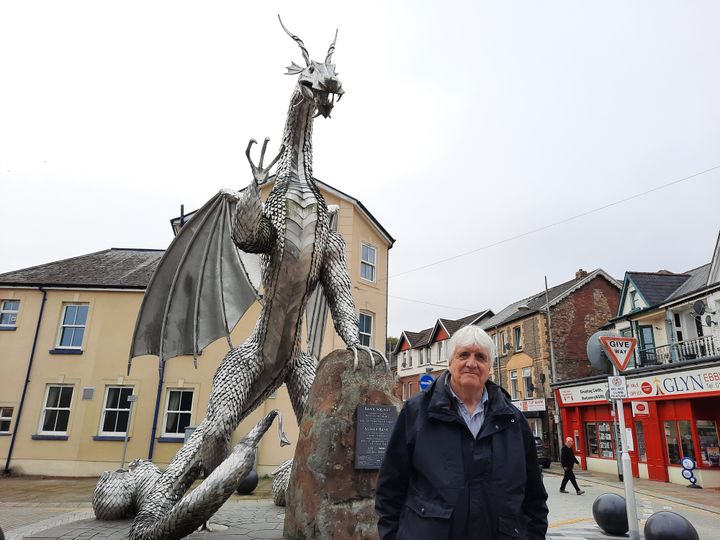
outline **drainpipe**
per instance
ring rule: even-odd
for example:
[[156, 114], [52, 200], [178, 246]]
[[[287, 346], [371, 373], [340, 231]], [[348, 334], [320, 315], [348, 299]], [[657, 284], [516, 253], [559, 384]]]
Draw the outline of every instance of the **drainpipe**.
[[161, 396], [164, 379], [164, 374], [165, 362], [160, 359], [158, 388], [156, 394], [156, 401], [153, 420], [151, 435], [148, 454], [148, 460], [152, 460], [154, 450], [154, 446], [157, 429], [157, 425], [159, 413]]
[[[552, 383], [557, 382], [556, 373], [556, 362], [552, 329], [548, 287], [547, 282], [547, 276], [545, 276], [545, 296], [546, 302], [545, 311], [547, 319], [551, 362], [551, 373]], [[557, 434], [557, 445], [558, 458], [562, 448], [563, 442], [561, 419], [561, 412], [556, 393], [556, 391], [553, 391], [555, 418], [554, 417]]]
[[26, 378], [21, 396], [12, 437], [4, 470], [5, 475], [10, 474], [10, 463], [16, 438], [20, 424], [20, 421], [28, 386], [30, 381], [30, 376], [34, 358], [41, 323], [47, 296], [46, 290], [41, 287], [39, 289], [43, 295], [31, 351], [26, 374]]

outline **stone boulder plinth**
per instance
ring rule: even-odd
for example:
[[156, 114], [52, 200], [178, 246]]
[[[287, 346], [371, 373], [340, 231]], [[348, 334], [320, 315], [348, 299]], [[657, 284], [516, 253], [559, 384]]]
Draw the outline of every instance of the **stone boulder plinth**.
[[377, 518], [374, 509], [374, 498], [378, 469], [355, 469], [355, 412], [358, 405], [392, 405], [399, 411], [401, 403], [392, 393], [394, 384], [391, 372], [386, 372], [383, 363], [372, 371], [367, 353], [361, 352], [359, 369], [353, 372], [353, 353], [343, 350], [336, 350], [320, 361], [300, 427], [294, 461], [288, 489], [284, 529], [285, 538], [294, 540], [307, 539], [368, 540], [377, 538]]

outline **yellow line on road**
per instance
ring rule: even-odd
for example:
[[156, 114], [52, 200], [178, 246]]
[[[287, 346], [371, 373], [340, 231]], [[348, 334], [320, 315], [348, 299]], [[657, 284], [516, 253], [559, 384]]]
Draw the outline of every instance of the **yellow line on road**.
[[592, 518], [573, 518], [575, 519], [571, 519], [550, 524], [549, 523], [549, 528], [553, 528], [562, 526], [570, 524], [582, 522], [587, 521], [592, 521]]

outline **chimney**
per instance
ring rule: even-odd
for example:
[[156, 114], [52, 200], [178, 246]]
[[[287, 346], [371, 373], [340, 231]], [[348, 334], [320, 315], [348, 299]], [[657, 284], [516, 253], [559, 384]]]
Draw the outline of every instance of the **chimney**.
[[580, 269], [576, 272], [575, 277], [576, 279], [580, 279], [586, 277], [587, 277], [588, 274], [587, 271], [583, 270], [584, 269]]

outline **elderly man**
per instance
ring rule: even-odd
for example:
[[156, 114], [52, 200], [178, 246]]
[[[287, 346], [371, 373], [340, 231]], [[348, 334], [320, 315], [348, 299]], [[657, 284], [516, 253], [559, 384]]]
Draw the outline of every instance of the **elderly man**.
[[547, 528], [547, 494], [542, 482], [533, 436], [527, 422], [503, 389], [488, 380], [494, 343], [483, 330], [474, 326], [467, 326], [456, 332], [449, 341], [449, 370], [441, 375], [427, 390], [408, 401], [397, 419], [378, 478], [376, 493], [376, 510], [379, 516], [378, 529], [381, 540], [495, 539], [500, 538], [544, 539]]
[[577, 495], [581, 495], [585, 493], [578, 485], [573, 470], [574, 464], [579, 464], [579, 463], [573, 451], [573, 447], [574, 443], [572, 437], [567, 437], [564, 445], [561, 450], [561, 465], [564, 470], [564, 475], [561, 483], [560, 490], [561, 493], [568, 493], [565, 488], [569, 480], [571, 482], [576, 491]]

